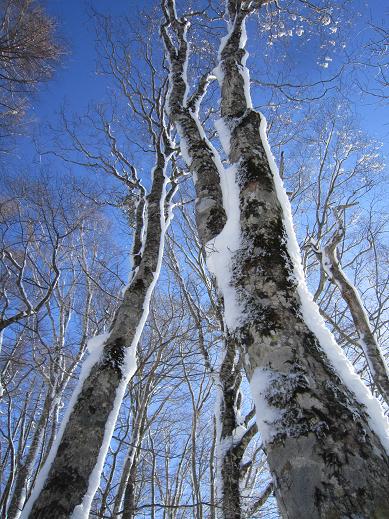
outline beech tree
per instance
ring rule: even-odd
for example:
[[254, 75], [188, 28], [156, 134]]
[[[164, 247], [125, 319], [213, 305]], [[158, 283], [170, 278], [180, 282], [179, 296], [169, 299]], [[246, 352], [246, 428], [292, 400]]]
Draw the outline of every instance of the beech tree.
[[131, 78], [126, 76], [124, 86], [129, 88], [130, 106], [133, 116], [139, 116], [145, 126], [155, 152], [155, 161], [150, 172], [151, 187], [149, 193], [144, 187], [135, 167], [121, 150], [110, 121], [103, 120], [101, 129], [111, 152], [111, 158], [102, 155], [99, 147], [98, 151], [91, 151], [68, 129], [75, 142], [77, 152], [82, 153], [87, 166], [100, 167], [128, 189], [128, 203], [135, 205], [135, 228], [133, 244], [130, 281], [124, 291], [123, 299], [116, 312], [109, 332], [92, 341], [89, 360], [80, 376], [80, 385], [75, 391], [68, 418], [64, 419], [62, 429], [45, 466], [42, 470], [42, 477], [22, 514], [31, 517], [41, 517], [54, 514], [60, 517], [68, 517], [71, 513], [87, 514], [98, 486], [100, 475], [126, 388], [136, 369], [136, 348], [149, 311], [150, 299], [159, 274], [162, 259], [165, 233], [171, 219], [171, 206], [179, 173], [174, 167], [169, 179], [168, 170], [173, 150], [168, 127], [164, 123], [164, 98], [166, 91], [166, 81], [159, 82], [151, 63], [149, 71], [152, 88], [151, 98], [144, 99], [142, 91], [132, 89]]
[[[142, 18], [147, 22], [141, 30], [124, 21], [116, 35], [108, 17], [101, 16], [97, 33], [102, 50], [99, 71], [115, 79], [110, 101], [74, 119], [63, 116], [64, 131], [51, 153], [69, 163], [109, 179], [109, 195], [85, 195], [96, 204], [121, 205], [133, 230], [130, 279], [122, 295], [105, 294], [117, 309], [107, 332], [86, 344], [86, 331], [76, 350], [89, 352], [72, 397], [60, 386], [60, 400], [71, 400], [56, 438], [59, 404], [45, 384], [35, 390], [36, 403], [46, 398], [42, 412], [23, 399], [17, 413], [13, 408], [19, 397], [7, 395], [5, 459], [11, 460], [2, 503], [3, 511], [17, 517], [27, 496], [22, 517], [172, 517], [239, 519], [273, 514], [274, 494], [282, 517], [387, 517], [388, 425], [381, 407], [360, 379], [327, 329], [306, 287], [304, 274], [308, 275], [322, 314], [359, 371], [365, 374], [371, 389], [385, 395], [388, 373], [372, 323], [375, 317], [385, 329], [386, 300], [377, 281], [378, 316], [368, 315], [356, 290], [338, 267], [350, 256], [343, 216], [375, 185], [369, 176], [378, 161], [372, 156], [361, 162], [357, 150], [339, 137], [340, 148], [332, 147], [336, 125], [315, 114], [325, 138], [318, 132], [318, 174], [306, 184], [306, 169], [290, 174], [298, 163], [284, 156], [283, 146], [292, 139], [301, 150], [302, 118], [293, 118], [294, 107], [315, 103], [309, 85], [296, 100], [297, 86], [270, 83], [278, 99], [293, 97], [293, 107], [269, 106], [274, 113], [269, 126], [251, 98], [252, 84], [265, 89], [263, 77], [250, 82], [246, 61], [246, 22], [253, 20], [278, 38], [284, 31], [282, 14], [298, 17], [298, 33], [306, 22], [314, 28], [336, 23], [330, 2], [319, 7], [311, 3], [231, 0], [192, 7], [188, 2], [162, 1]], [[297, 189], [290, 193], [296, 215], [305, 209], [305, 193], [315, 213], [305, 228], [298, 222], [304, 255], [302, 264], [293, 226], [290, 205], [280, 176]], [[52, 297], [58, 299], [65, 323], [68, 315], [66, 299], [57, 279], [41, 306], [20, 318], [30, 323], [44, 307], [53, 323], [58, 315], [50, 307]], [[91, 286], [106, 291], [81, 253], [82, 271]], [[267, 139], [267, 129], [274, 129], [274, 139], [282, 153], [279, 173]], [[351, 248], [353, 268], [364, 255], [363, 244]], [[176, 223], [167, 236], [178, 182]], [[380, 231], [374, 235], [372, 222], [371, 252], [378, 250]], [[28, 334], [28, 326], [15, 341], [17, 349]], [[43, 351], [47, 342], [41, 331], [36, 342]], [[102, 332], [101, 326], [89, 326], [89, 334]], [[6, 266], [17, 279], [17, 268]], [[162, 269], [165, 239], [168, 244]], [[111, 194], [119, 186], [120, 198]], [[223, 19], [227, 25], [226, 33], [220, 26]], [[153, 291], [160, 276], [159, 292]], [[338, 299], [345, 298], [339, 312]], [[306, 110], [307, 120], [315, 115]]]
[[[281, 511], [285, 516], [326, 517], [359, 513], [375, 517], [383, 516], [389, 505], [381, 479], [373, 483], [370, 478], [356, 482], [347, 475], [356, 470], [378, 474], [388, 473], [386, 438], [375, 426], [374, 418], [365, 407], [368, 403], [362, 383], [356, 388], [346, 368], [339, 369], [339, 363], [345, 360], [335, 343], [318, 322], [317, 310], [310, 301], [299, 268], [299, 259], [287, 200], [266, 137], [266, 119], [252, 108], [248, 71], [246, 67], [246, 18], [264, 2], [229, 1], [226, 5], [228, 32], [220, 47], [217, 74], [221, 89], [221, 122], [219, 132], [231, 165], [229, 170], [224, 169], [215, 151], [205, 138], [197, 119], [196, 107], [187, 100], [188, 20], [177, 15], [175, 1], [163, 2], [165, 21], [161, 31], [170, 63], [171, 88], [169, 102], [170, 115], [183, 141], [188, 166], [194, 174], [197, 199], [196, 212], [199, 235], [206, 251], [209, 268], [215, 275], [223, 297], [227, 333], [237, 340], [244, 355], [257, 411], [258, 428], [265, 442], [268, 462], [275, 481], [275, 491]], [[368, 445], [360, 440], [360, 427], [366, 432], [371, 450], [367, 458], [360, 450]], [[349, 445], [354, 445], [352, 461], [346, 454]]]
[[[18, 309], [20, 288], [24, 286], [24, 295], [32, 302], [45, 296], [45, 302], [30, 313], [14, 321], [3, 330], [1, 355], [2, 365], [1, 375], [3, 387], [2, 407], [12, 414], [2, 414], [1, 425], [2, 434], [1, 515], [18, 518], [25, 501], [29, 497], [34, 480], [54, 441], [62, 407], [67, 400], [81, 360], [85, 354], [87, 339], [91, 334], [102, 332], [108, 316], [112, 314], [116, 304], [115, 294], [120, 286], [119, 278], [114, 276], [115, 266], [101, 244], [99, 232], [109, 232], [109, 223], [97, 215], [96, 208], [79, 193], [78, 189], [87, 189], [79, 180], [68, 176], [69, 185], [59, 186], [49, 175], [41, 175], [38, 181], [16, 176], [12, 178], [3, 177], [2, 192], [2, 249], [5, 253], [1, 264], [2, 282], [1, 303], [5, 318], [10, 310]], [[50, 271], [61, 273], [48, 297], [46, 291], [51, 282]], [[23, 275], [9, 261], [10, 256], [19, 264], [24, 264]], [[12, 283], [15, 275], [20, 283]], [[110, 251], [115, 249], [111, 242]]]

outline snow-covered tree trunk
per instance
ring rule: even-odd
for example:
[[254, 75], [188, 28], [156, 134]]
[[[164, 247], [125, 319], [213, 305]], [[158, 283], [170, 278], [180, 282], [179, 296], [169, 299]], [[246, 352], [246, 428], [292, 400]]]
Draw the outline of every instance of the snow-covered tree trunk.
[[[186, 69], [189, 50], [186, 35], [188, 28], [187, 20], [179, 20], [175, 15], [175, 3], [171, 0], [165, 0], [162, 4], [165, 16], [165, 23], [160, 28], [170, 65], [170, 90], [168, 104], [169, 114], [178, 131], [181, 141], [181, 150], [195, 179], [196, 197], [196, 222], [200, 238], [203, 244], [215, 237], [221, 232], [226, 221], [226, 215], [223, 207], [218, 166], [218, 156], [212, 148], [199, 124], [196, 109], [208, 85], [208, 77], [204, 78], [200, 83], [197, 91], [188, 99], [188, 87], [184, 70]], [[177, 34], [180, 45], [177, 51], [169, 32], [170, 27]], [[196, 174], [201, 171], [201, 175]]]
[[163, 251], [164, 237], [168, 221], [165, 217], [166, 186], [167, 182], [165, 172], [167, 160], [163, 153], [158, 152], [151, 190], [146, 200], [147, 212], [141, 258], [137, 260], [133, 276], [124, 294], [123, 300], [117, 311], [109, 333], [102, 337], [87, 361], [80, 376], [79, 389], [75, 391], [71, 405], [53, 449], [37, 480], [34, 491], [22, 514], [24, 518], [42, 518], [55, 517], [59, 519], [71, 517], [78, 518], [88, 518], [90, 505], [99, 483], [100, 475], [124, 392], [129, 380], [136, 370], [136, 348], [148, 314], [150, 298], [158, 277]]
[[[188, 53], [186, 40], [187, 20], [177, 17], [173, 0], [164, 2], [166, 23], [162, 30], [171, 68], [170, 115], [182, 138], [187, 162], [194, 174], [197, 198], [196, 210], [210, 206], [198, 186], [206, 172], [198, 159], [200, 147], [215, 165], [215, 178], [220, 178], [227, 221], [221, 233], [205, 232], [204, 225], [199, 227], [199, 236], [206, 248], [209, 268], [216, 276], [225, 303], [225, 318], [228, 329], [240, 346], [244, 356], [257, 411], [258, 427], [265, 445], [279, 507], [283, 515], [288, 518], [343, 517], [385, 518], [389, 513], [389, 501], [386, 488], [389, 475], [387, 422], [377, 401], [373, 400], [362, 383], [355, 375], [330, 334], [324, 328], [316, 307], [312, 303], [305, 286], [287, 198], [267, 143], [265, 118], [252, 108], [245, 50], [245, 19], [253, 7], [258, 7], [262, 2], [227, 1], [229, 29], [220, 51], [220, 65], [215, 71], [222, 87], [220, 136], [232, 166], [227, 171], [217, 164], [215, 154], [204, 135], [198, 146], [190, 145], [201, 132], [198, 120], [195, 129], [185, 122], [196, 116], [186, 97], [186, 68]], [[176, 49], [169, 37], [168, 28], [175, 32]]]
[[383, 517], [389, 513], [389, 500], [384, 489], [389, 476], [389, 466], [387, 454], [374, 428], [374, 416], [369, 420], [365, 409], [331, 366], [322, 348], [326, 337], [320, 342], [309, 315], [309, 306], [296, 278], [296, 262], [291, 245], [293, 231], [280, 195], [282, 187], [275, 169], [271, 167], [263, 117], [252, 108], [248, 72], [245, 66], [245, 20], [250, 2], [228, 2], [229, 33], [220, 50], [219, 79], [222, 91], [221, 116], [231, 140], [227, 143], [230, 162], [236, 165], [236, 180], [239, 190], [241, 245], [232, 258], [233, 283], [241, 311], [234, 333], [247, 356], [247, 368], [257, 409], [259, 428], [266, 446], [268, 460], [275, 482], [275, 490], [280, 508], [285, 517], [339, 517], [344, 516]]
[[336, 210], [337, 229], [332, 237], [325, 246], [321, 247], [313, 245], [314, 250], [321, 262], [323, 269], [329, 280], [339, 288], [340, 292], [350, 311], [354, 325], [359, 337], [359, 343], [365, 356], [372, 377], [377, 389], [388, 406], [389, 404], [389, 372], [378, 343], [369, 321], [369, 319], [356, 287], [351, 283], [342, 269], [337, 254], [337, 247], [344, 237], [345, 231], [343, 222]]

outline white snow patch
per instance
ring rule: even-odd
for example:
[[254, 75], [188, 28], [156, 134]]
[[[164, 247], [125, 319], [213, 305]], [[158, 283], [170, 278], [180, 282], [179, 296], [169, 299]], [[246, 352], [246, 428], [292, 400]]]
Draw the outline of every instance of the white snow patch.
[[187, 50], [186, 57], [185, 61], [183, 65], [183, 71], [182, 76], [186, 86], [185, 95], [184, 93], [183, 105], [186, 107], [189, 90], [189, 86], [187, 81], [187, 77], [188, 63], [190, 53], [190, 49], [189, 47], [190, 45], [187, 38], [187, 33], [190, 26], [190, 22], [187, 22], [185, 28], [184, 32], [183, 37], [184, 40], [187, 45]]
[[220, 118], [215, 121], [215, 127], [218, 133], [219, 139], [223, 148], [224, 151], [227, 156], [228, 157], [230, 153], [230, 143], [231, 135], [230, 130], [226, 124], [223, 118]]
[[277, 432], [277, 428], [273, 425], [282, 417], [283, 412], [279, 409], [269, 405], [267, 401], [267, 396], [269, 392], [271, 382], [277, 377], [277, 373], [271, 370], [257, 367], [253, 373], [250, 382], [251, 393], [255, 404], [258, 429], [262, 439], [265, 444], [269, 443]]
[[184, 136], [182, 131], [180, 131], [180, 148], [182, 157], [188, 167], [190, 167], [191, 163], [192, 163], [192, 159], [189, 154], [188, 149], [187, 142]]
[[213, 69], [212, 74], [214, 75], [218, 82], [221, 87], [224, 80], [224, 73], [220, 64], [220, 63]]
[[222, 231], [213, 239], [206, 244], [206, 262], [208, 270], [215, 276], [218, 287], [223, 296], [225, 307], [225, 321], [229, 330], [233, 330], [240, 322], [242, 313], [232, 281], [233, 277], [232, 270], [232, 256], [240, 247], [241, 242], [240, 225], [239, 188], [236, 182], [237, 165], [233, 165], [225, 170], [223, 167], [219, 170], [223, 201], [223, 205], [227, 216], [227, 221]]
[[49, 472], [57, 453], [60, 442], [72, 411], [83, 386], [84, 382], [89, 375], [93, 367], [100, 359], [104, 349], [104, 345], [109, 337], [109, 333], [105, 333], [100, 335], [95, 336], [88, 340], [87, 347], [88, 355], [82, 366], [77, 384], [74, 390], [67, 409], [58, 432], [45, 463], [39, 473], [37, 477], [30, 497], [26, 503], [24, 508], [19, 519], [28, 519], [33, 506], [36, 500], [43, 488]]
[[[246, 51], [244, 57], [242, 60], [242, 68], [240, 72], [243, 78], [244, 84], [244, 92], [246, 100], [246, 104], [248, 109], [252, 109], [253, 107], [251, 98], [250, 85], [250, 76], [248, 68], [246, 66], [246, 62], [250, 54]], [[247, 40], [247, 35], [245, 19], [242, 24], [242, 30], [240, 42], [240, 48], [244, 50]]]
[[327, 356], [334, 370], [343, 382], [354, 394], [357, 400], [366, 407], [370, 427], [378, 436], [389, 456], [389, 423], [379, 402], [364, 384], [326, 326], [323, 318], [306, 285], [301, 259], [300, 251], [294, 229], [290, 203], [267, 139], [267, 120], [261, 113], [260, 135], [274, 179], [277, 196], [283, 211], [283, 220], [286, 231], [288, 252], [293, 263], [294, 275], [297, 282], [297, 289], [300, 297], [304, 321], [317, 338], [322, 349]]

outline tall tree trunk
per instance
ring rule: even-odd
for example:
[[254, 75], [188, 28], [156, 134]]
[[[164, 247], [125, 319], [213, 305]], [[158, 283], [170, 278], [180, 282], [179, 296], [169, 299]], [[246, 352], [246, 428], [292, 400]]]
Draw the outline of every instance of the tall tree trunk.
[[151, 191], [147, 198], [148, 217], [143, 253], [131, 282], [127, 288], [103, 347], [103, 354], [94, 361], [85, 379], [81, 380], [79, 393], [74, 395], [75, 403], [64, 425], [62, 434], [40, 475], [33, 493], [22, 514], [22, 518], [45, 519], [52, 517], [59, 519], [88, 517], [90, 505], [99, 482], [100, 474], [115, 424], [118, 411], [127, 385], [136, 368], [135, 354], [138, 341], [148, 314], [149, 302], [157, 278], [163, 252], [164, 236], [167, 224], [165, 218], [165, 200], [166, 180], [165, 176], [166, 158], [158, 152], [158, 160], [153, 172], [153, 179]]
[[[220, 53], [219, 78], [222, 91], [221, 109], [224, 126], [229, 130], [231, 137], [225, 144], [233, 167], [221, 174], [226, 187], [238, 190], [238, 200], [230, 213], [232, 219], [239, 210], [239, 247], [233, 250], [231, 261], [223, 277], [216, 274], [224, 299], [227, 324], [247, 361], [246, 365], [257, 410], [258, 427], [263, 439], [275, 485], [275, 493], [283, 516], [293, 519], [356, 517], [383, 519], [389, 515], [387, 485], [389, 478], [389, 462], [383, 443], [387, 441], [384, 418], [377, 402], [371, 402], [373, 417], [360, 401], [369, 402], [361, 381], [352, 377], [337, 345], [331, 341], [330, 334], [317, 323], [318, 313], [307, 297], [301, 271], [295, 238], [289, 218], [286, 196], [276, 173], [268, 145], [262, 116], [251, 108], [248, 73], [245, 67], [245, 19], [250, 7], [260, 3], [229, 0], [227, 4], [229, 31]], [[165, 3], [165, 16], [178, 41], [178, 47], [173, 53], [168, 47], [173, 45], [166, 29], [163, 33], [171, 64], [171, 116], [185, 139], [191, 168], [197, 175], [196, 189], [202, 174], [201, 163], [194, 160], [199, 151], [190, 145], [190, 127], [179, 122], [187, 106], [186, 95], [181, 96], [182, 109], [177, 108], [177, 95], [185, 81], [185, 69], [187, 57], [186, 30], [188, 25], [185, 19], [177, 20], [173, 0]], [[200, 226], [199, 234], [211, 257], [221, 242], [218, 236], [209, 244], [209, 233], [203, 233]], [[235, 193], [231, 190], [223, 202], [231, 206]], [[353, 391], [346, 385], [351, 379], [353, 383]], [[232, 308], [231, 294], [235, 296], [235, 304]], [[238, 237], [229, 235], [230, 242]]]
[[137, 466], [137, 462], [139, 458], [140, 452], [140, 443], [134, 448], [134, 452], [132, 458], [132, 462], [128, 470], [127, 477], [127, 484], [125, 490], [123, 501], [123, 512], [121, 515], [123, 519], [131, 519], [135, 517], [136, 509], [135, 496], [136, 484]]
[[151, 387], [153, 379], [153, 373], [150, 373], [144, 389], [140, 397], [140, 401], [136, 408], [136, 416], [135, 416], [130, 439], [130, 446], [127, 453], [127, 457], [124, 465], [113, 509], [113, 515], [115, 518], [130, 519], [135, 515], [135, 488], [136, 482], [137, 464], [141, 451], [141, 447], [146, 429], [147, 412], [151, 391]]
[[[222, 348], [223, 360], [217, 373], [212, 366], [205, 341], [203, 326], [203, 311], [193, 299], [185, 283], [173, 250], [169, 248], [169, 256], [171, 263], [171, 267], [181, 288], [184, 297], [198, 330], [198, 345], [204, 359], [205, 367], [214, 378], [218, 392], [218, 398], [215, 416], [216, 436], [212, 450], [212, 459], [215, 451], [216, 457], [216, 472], [214, 476], [218, 486], [211, 484], [212, 492], [211, 503], [216, 503], [216, 498], [220, 517], [227, 519], [237, 519], [242, 517], [240, 481], [242, 474], [242, 458], [249, 443], [258, 430], [256, 424], [249, 426], [250, 419], [254, 416], [253, 412], [243, 419], [241, 415], [241, 398], [240, 387], [242, 379], [241, 371], [242, 365], [237, 344], [233, 337], [225, 333]], [[224, 332], [224, 324], [221, 303], [215, 301], [213, 307], [220, 324], [220, 329]], [[215, 515], [215, 509], [211, 508], [211, 514]], [[218, 496], [214, 495], [216, 489]]]

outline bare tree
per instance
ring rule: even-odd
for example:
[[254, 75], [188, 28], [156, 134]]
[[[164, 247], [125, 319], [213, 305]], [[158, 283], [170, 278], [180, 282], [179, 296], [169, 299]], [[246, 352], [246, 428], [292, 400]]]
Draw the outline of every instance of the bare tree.
[[38, 85], [52, 76], [54, 68], [62, 52], [55, 35], [55, 21], [48, 16], [41, 5], [34, 0], [2, 0], [0, 4], [0, 123], [2, 137], [13, 134], [25, 113], [27, 106], [27, 101]]
[[337, 248], [345, 236], [344, 217], [340, 212], [341, 208], [334, 208], [337, 227], [329, 241], [322, 248], [317, 244], [313, 245], [314, 250], [321, 262], [322, 267], [328, 279], [338, 287], [350, 311], [359, 338], [359, 342], [367, 361], [374, 382], [387, 405], [389, 405], [389, 372], [370, 323], [366, 311], [356, 288], [343, 271], [340, 264], [337, 254]]
[[[21, 424], [13, 431], [13, 423], [2, 423], [3, 432], [13, 440], [15, 452], [13, 464], [8, 464], [9, 453], [1, 448], [3, 458], [1, 514], [11, 518], [18, 517], [25, 501], [29, 496], [33, 482], [55, 438], [61, 407], [66, 400], [81, 358], [85, 352], [87, 339], [92, 334], [101, 332], [108, 317], [112, 315], [116, 302], [112, 289], [119, 281], [111, 267], [107, 278], [108, 269], [102, 265], [104, 257], [107, 266], [114, 267], [104, 252], [99, 235], [108, 229], [100, 215], [99, 230], [93, 223], [97, 216], [96, 208], [79, 191], [83, 186], [71, 176], [66, 186], [57, 186], [52, 177], [41, 175], [39, 179], [20, 178], [16, 175], [3, 184], [4, 208], [10, 209], [10, 200], [14, 211], [3, 212], [4, 235], [3, 242], [16, 258], [27, 257], [22, 283], [30, 299], [44, 293], [52, 262], [52, 250], [56, 251], [56, 268], [62, 275], [44, 303], [29, 316], [9, 324], [3, 333], [3, 349], [0, 355], [2, 366], [1, 376], [4, 388], [3, 407], [13, 407], [13, 419]], [[8, 310], [17, 309], [18, 299], [12, 291], [12, 278], [5, 276], [3, 288], [7, 292]], [[55, 230], [63, 236], [58, 245], [50, 239], [55, 235]], [[104, 283], [104, 292], [96, 283], [100, 276]], [[35, 230], [33, 240], [30, 234]]]
[[[85, 164], [93, 168], [100, 167], [128, 188], [130, 201], [135, 201], [135, 224], [132, 259], [132, 274], [108, 333], [99, 339], [97, 354], [91, 356], [80, 378], [80, 382], [63, 423], [59, 438], [52, 450], [33, 495], [21, 516], [38, 517], [55, 514], [59, 517], [67, 517], [75, 510], [83, 514], [90, 508], [93, 497], [97, 489], [101, 472], [122, 400], [128, 383], [136, 369], [136, 348], [148, 314], [151, 295], [157, 280], [162, 259], [165, 233], [171, 218], [172, 198], [176, 189], [177, 171], [174, 167], [169, 180], [168, 169], [173, 150], [168, 129], [164, 124], [164, 99], [167, 81], [159, 81], [150, 62], [149, 69], [153, 86], [152, 97], [145, 100], [141, 89], [132, 88], [131, 78], [126, 75], [121, 78], [130, 89], [125, 92], [134, 116], [140, 116], [146, 127], [155, 153], [155, 162], [149, 174], [151, 187], [148, 193], [142, 183], [134, 166], [123, 153], [109, 121], [103, 119], [101, 130], [111, 151], [110, 158], [91, 150], [67, 127], [77, 152], [81, 153]], [[66, 493], [62, 484], [66, 481]]]
[[[147, 24], [140, 29], [128, 18], [115, 35], [109, 18], [101, 17], [97, 35], [103, 51], [99, 72], [113, 76], [116, 82], [110, 102], [73, 121], [63, 117], [67, 137], [53, 153], [96, 174], [106, 173], [108, 188], [102, 197], [86, 196], [95, 202], [124, 208], [133, 231], [130, 280], [123, 299], [106, 290], [110, 308], [119, 304], [110, 332], [86, 346], [87, 331], [99, 331], [108, 318], [97, 320], [85, 297], [85, 323], [81, 336], [73, 343], [72, 362], [65, 362], [67, 321], [76, 308], [62, 280], [69, 267], [59, 266], [60, 276], [44, 304], [8, 327], [20, 333], [11, 348], [12, 334], [6, 336], [6, 346], [22, 359], [5, 370], [7, 375], [4, 421], [4, 459], [11, 467], [5, 471], [2, 511], [16, 517], [35, 480], [37, 486], [22, 516], [100, 517], [239, 518], [274, 514], [273, 488], [285, 517], [304, 517], [387, 513], [387, 497], [379, 473], [388, 474], [385, 452], [385, 423], [381, 411], [348, 366], [308, 300], [290, 218], [289, 208], [266, 138], [266, 120], [251, 104], [248, 73], [245, 67], [245, 20], [259, 8], [258, 26], [269, 24], [272, 40], [282, 36], [282, 13], [300, 13], [313, 28], [316, 18], [326, 27], [335, 18], [328, 1], [321, 7], [311, 3], [228, 1], [226, 13], [217, 1], [181, 17], [173, 0], [163, 0], [161, 33], [166, 53], [164, 60], [155, 33], [161, 11], [146, 12]], [[316, 235], [324, 244], [334, 231], [329, 214], [340, 193], [353, 202], [369, 190], [368, 182], [358, 187], [359, 177], [342, 173], [342, 157], [327, 153], [335, 161], [334, 175], [307, 189], [305, 172], [301, 169], [291, 183], [289, 173], [290, 161], [282, 159], [282, 172], [296, 190], [290, 193], [297, 212], [305, 191], [317, 206]], [[304, 265], [313, 285], [318, 282], [321, 311], [351, 356], [357, 368], [366, 371], [349, 314], [312, 251], [305, 253]], [[166, 270], [162, 271], [161, 292], [149, 300], [161, 266], [163, 243], [179, 170], [193, 172], [195, 196], [190, 189], [179, 201], [182, 211], [170, 236]], [[301, 122], [284, 109], [282, 121], [280, 103], [271, 124], [278, 145], [301, 140]], [[60, 403], [66, 400], [73, 384], [55, 383], [73, 377], [85, 348], [91, 352], [56, 440]], [[88, 246], [77, 258], [90, 294], [94, 288], [104, 295], [104, 278], [94, 271]], [[302, 108], [299, 93], [315, 92], [315, 86], [299, 87], [272, 82], [270, 86]], [[32, 374], [39, 374], [32, 404], [18, 395], [19, 386], [30, 392]], [[219, 39], [221, 18], [229, 24], [217, 57], [212, 45]], [[351, 246], [345, 235], [337, 246], [342, 266]], [[221, 116], [215, 133], [212, 123], [219, 110], [214, 104], [218, 91], [216, 78], [221, 88]], [[135, 353], [150, 301], [152, 307], [139, 354]], [[358, 269], [366, 258], [361, 241], [352, 262]], [[181, 145], [181, 159], [171, 135], [167, 117], [175, 126]], [[386, 305], [380, 282], [376, 297], [383, 317]], [[29, 272], [23, 277], [30, 302], [39, 291], [31, 290]], [[23, 300], [14, 289], [6, 313]], [[30, 343], [34, 351], [34, 363], [23, 366]], [[47, 322], [53, 323], [53, 340], [55, 355], [48, 339]], [[356, 471], [362, 474], [357, 486], [351, 474]], [[255, 415], [246, 376], [249, 380], [256, 407]], [[255, 82], [260, 88], [269, 86], [263, 78]], [[34, 409], [34, 404], [46, 398], [44, 406]], [[374, 309], [370, 322], [380, 321]], [[196, 212], [196, 229], [189, 213]], [[273, 476], [270, 480], [265, 453]], [[86, 122], [86, 133], [77, 125]], [[168, 91], [165, 72], [170, 73]], [[139, 156], [143, 165], [135, 169]], [[50, 359], [49, 374], [44, 361]]]
[[[208, 252], [208, 264], [215, 275], [224, 298], [225, 316], [228, 329], [240, 344], [246, 363], [257, 411], [258, 426], [264, 441], [270, 468], [276, 483], [275, 490], [282, 513], [289, 517], [307, 517], [359, 513], [380, 516], [389, 505], [380, 476], [373, 482], [367, 474], [388, 474], [388, 467], [384, 443], [386, 439], [375, 426], [375, 413], [381, 413], [383, 429], [385, 422], [377, 403], [369, 416], [364, 409], [370, 398], [364, 396], [363, 384], [351, 386], [351, 379], [345, 369], [339, 371], [337, 363], [345, 360], [326, 331], [315, 324], [317, 309], [312, 306], [299, 273], [298, 258], [291, 243], [295, 238], [288, 214], [288, 204], [267, 143], [265, 118], [252, 108], [248, 73], [245, 67], [245, 22], [248, 15], [261, 6], [262, 2], [226, 2], [228, 32], [219, 51], [220, 63], [216, 70], [221, 88], [221, 137], [231, 165], [230, 171], [220, 167], [215, 152], [206, 140], [187, 96], [188, 19], [178, 16], [174, 0], [162, 2], [165, 19], [161, 29], [170, 63], [170, 114], [184, 143], [188, 166], [196, 173], [195, 183], [198, 200], [196, 208], [200, 239]], [[205, 171], [208, 179], [212, 176], [201, 166], [210, 163], [213, 180], [220, 189], [203, 190]], [[368, 436], [369, 454], [362, 454], [368, 443], [359, 436], [361, 427]], [[357, 482], [350, 474], [356, 471], [367, 476]], [[353, 444], [353, 460], [347, 455], [347, 450]], [[222, 200], [222, 185], [225, 192], [224, 207]], [[368, 497], [362, 499], [361, 486]], [[231, 258], [223, 271], [224, 260]], [[331, 467], [326, 463], [331, 458]]]

